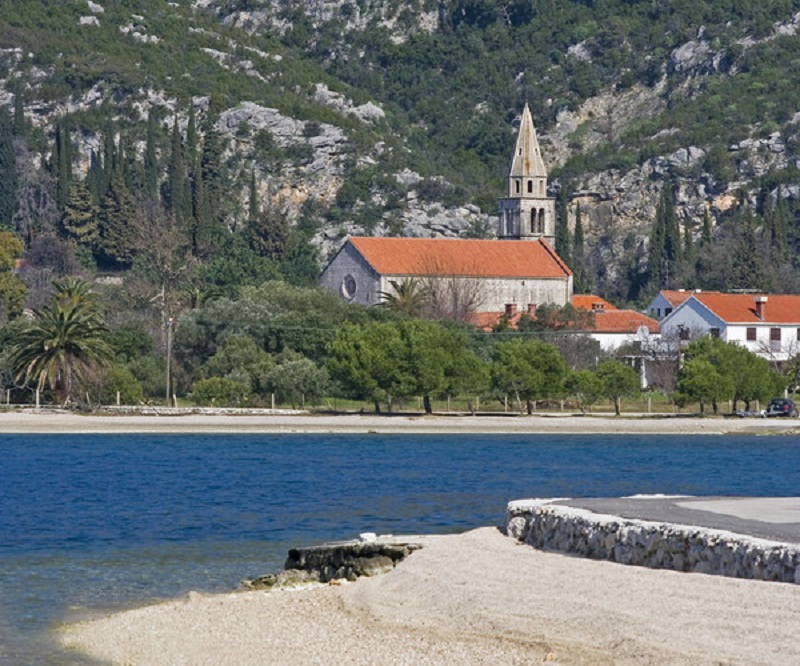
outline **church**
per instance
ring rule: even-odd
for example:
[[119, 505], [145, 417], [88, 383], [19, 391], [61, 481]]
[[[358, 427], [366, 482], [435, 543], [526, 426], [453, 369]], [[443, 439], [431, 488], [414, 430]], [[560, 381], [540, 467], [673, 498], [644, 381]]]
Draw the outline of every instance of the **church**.
[[507, 181], [505, 196], [499, 200], [497, 240], [366, 237], [350, 237], [325, 268], [320, 279], [321, 284], [345, 300], [366, 305], [376, 305], [399, 286], [412, 280], [424, 284], [429, 293], [445, 293], [470, 299], [468, 318], [476, 322], [520, 312], [534, 313], [540, 304], [565, 305], [572, 301], [573, 281], [571, 270], [553, 249], [556, 218], [554, 198], [547, 196], [547, 176], [530, 110], [526, 103], [522, 116]]

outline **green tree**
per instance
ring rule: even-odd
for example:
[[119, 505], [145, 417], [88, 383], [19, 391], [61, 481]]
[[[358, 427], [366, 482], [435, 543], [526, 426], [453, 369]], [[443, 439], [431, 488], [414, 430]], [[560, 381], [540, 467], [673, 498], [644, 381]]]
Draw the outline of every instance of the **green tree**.
[[268, 373], [274, 365], [271, 356], [262, 349], [251, 337], [239, 333], [226, 337], [213, 356], [206, 361], [202, 368], [203, 374], [207, 377], [224, 377], [237, 380], [250, 386], [251, 391], [257, 391], [262, 377]]
[[289, 229], [286, 215], [272, 206], [268, 207], [249, 221], [250, 242], [253, 250], [263, 257], [279, 262], [283, 260], [287, 247], [289, 235]]
[[676, 400], [679, 404], [691, 401], [700, 402], [701, 413], [705, 412], [705, 403], [711, 403], [714, 415], [718, 414], [718, 403], [723, 400], [732, 399], [735, 391], [733, 379], [720, 373], [719, 369], [710, 362], [702, 358], [691, 358], [685, 362], [678, 375]]
[[559, 204], [555, 230], [555, 249], [558, 255], [568, 260], [572, 255], [572, 251], [568, 223], [568, 200], [565, 188], [562, 187], [559, 198]]
[[14, 272], [16, 260], [23, 256], [24, 248], [22, 241], [10, 231], [0, 231], [0, 322], [6, 322], [22, 313], [25, 302], [25, 285]]
[[98, 245], [103, 261], [108, 263], [115, 267], [129, 267], [133, 260], [134, 254], [132, 243], [131, 230], [135, 222], [136, 212], [135, 201], [125, 182], [123, 169], [119, 168], [115, 172], [99, 213], [99, 238]]
[[584, 241], [584, 234], [581, 210], [580, 205], [577, 205], [575, 215], [575, 224], [572, 251], [572, 262], [574, 293], [582, 294], [587, 293], [591, 290], [591, 281], [588, 275], [586, 264]]
[[61, 225], [66, 234], [80, 244], [93, 249], [100, 242], [99, 209], [94, 203], [91, 193], [85, 181], [77, 181], [73, 186], [68, 200], [61, 218]]
[[143, 173], [143, 185], [144, 195], [146, 199], [156, 200], [158, 196], [158, 190], [160, 174], [160, 167], [157, 155], [157, 150], [159, 127], [157, 114], [154, 107], [151, 107], [148, 116], [146, 134], [146, 141], [144, 154]]
[[316, 366], [311, 360], [298, 355], [289, 355], [286, 359], [281, 361], [265, 374], [262, 383], [266, 391], [274, 393], [280, 402], [289, 402], [294, 409], [297, 405], [304, 409], [306, 403], [317, 404], [329, 389], [329, 379], [327, 370]]
[[684, 351], [685, 365], [694, 360], [707, 361], [724, 380], [732, 382], [733, 388], [732, 398], [734, 402], [745, 401], [746, 409], [750, 410], [750, 403], [756, 400], [766, 401], [774, 394], [785, 389], [785, 380], [777, 373], [772, 371], [768, 362], [738, 344], [707, 337], [693, 341]]
[[587, 408], [596, 403], [603, 394], [603, 383], [596, 373], [590, 370], [570, 371], [565, 379], [565, 387], [567, 394], [575, 399], [578, 403], [581, 413], [585, 414]]
[[191, 390], [191, 396], [195, 403], [201, 406], [238, 407], [247, 403], [250, 397], [249, 387], [243, 383], [232, 379], [217, 377], [206, 379], [201, 379], [193, 384]]
[[619, 361], [612, 359], [602, 362], [595, 371], [602, 383], [604, 396], [613, 401], [616, 416], [621, 414], [621, 398], [638, 395], [640, 386], [638, 373], [632, 368]]
[[13, 142], [13, 130], [11, 117], [6, 107], [0, 107], [0, 229], [11, 229], [16, 206], [17, 186], [17, 173], [16, 160]]
[[333, 380], [337, 382], [353, 397], [370, 400], [374, 405], [376, 413], [380, 413], [380, 403], [386, 401], [391, 413], [393, 397], [409, 395], [413, 384], [412, 378], [406, 375], [402, 358], [402, 340], [398, 328], [391, 323], [372, 322], [364, 325], [345, 323], [337, 330], [335, 338], [330, 345], [327, 367]]
[[732, 289], [767, 289], [764, 262], [757, 242], [755, 221], [751, 209], [746, 209], [740, 217], [738, 223], [738, 236], [734, 246], [728, 286]]
[[496, 358], [492, 368], [492, 380], [495, 388], [501, 395], [514, 396], [520, 406], [524, 400], [528, 414], [532, 414], [536, 400], [555, 397], [563, 393], [566, 367], [562, 357], [554, 345], [536, 340], [513, 340], [499, 343], [495, 347]]
[[93, 370], [110, 365], [114, 357], [114, 351], [106, 338], [108, 332], [96, 294], [89, 283], [75, 278], [65, 278], [54, 282], [55, 292], [49, 305], [34, 313], [34, 321], [21, 333], [12, 353], [18, 378], [27, 382], [34, 381], [41, 392], [47, 385], [61, 394], [65, 403], [73, 400], [73, 393], [78, 386], [88, 380]]

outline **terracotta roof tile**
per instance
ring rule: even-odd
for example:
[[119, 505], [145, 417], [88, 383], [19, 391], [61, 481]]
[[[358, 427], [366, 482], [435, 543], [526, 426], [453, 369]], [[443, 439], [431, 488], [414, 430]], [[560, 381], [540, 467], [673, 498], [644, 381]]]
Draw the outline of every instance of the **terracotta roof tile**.
[[432, 275], [519, 278], [563, 278], [571, 275], [571, 271], [546, 242], [541, 240], [531, 241], [506, 241], [495, 240], [352, 237], [348, 240], [379, 274], [386, 275]]
[[[691, 294], [695, 299], [704, 305], [726, 323], [755, 323], [796, 324], [800, 323], [800, 295], [742, 294], [725, 294], [717, 292], [703, 292]], [[767, 301], [764, 305], [764, 318], [760, 319], [756, 314], [756, 307], [755, 300], [757, 296], [766, 297]]]
[[679, 290], [661, 290], [660, 293], [674, 308], [681, 304], [694, 294], [707, 293], [715, 294], [720, 292], [711, 291], [709, 292], [681, 289]]
[[576, 309], [590, 310], [596, 310], [600, 309], [609, 310], [616, 310], [617, 308], [612, 304], [603, 298], [596, 295], [573, 295], [572, 304]]
[[600, 333], [628, 333], [632, 334], [636, 333], [641, 326], [646, 326], [651, 334], [658, 333], [660, 329], [658, 322], [650, 317], [633, 310], [622, 310], [615, 309], [595, 312], [594, 323], [594, 331]]

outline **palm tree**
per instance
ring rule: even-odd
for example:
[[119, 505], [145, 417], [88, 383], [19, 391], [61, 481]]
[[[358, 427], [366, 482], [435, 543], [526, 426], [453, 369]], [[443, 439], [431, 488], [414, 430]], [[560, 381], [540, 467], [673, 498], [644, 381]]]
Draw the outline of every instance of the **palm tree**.
[[114, 358], [114, 350], [104, 337], [108, 331], [103, 319], [97, 296], [93, 291], [90, 283], [76, 278], [67, 278], [53, 282], [56, 289], [49, 305], [35, 312], [35, 321], [21, 333], [12, 350], [12, 359], [18, 378], [26, 382], [35, 381], [40, 392], [48, 384], [52, 390], [63, 390], [65, 404], [71, 400], [75, 383], [85, 381], [90, 370], [98, 366], [109, 366]]
[[420, 283], [413, 278], [402, 282], [390, 280], [393, 292], [379, 292], [380, 304], [393, 311], [405, 314], [412, 317], [417, 317], [421, 316], [430, 299], [430, 289]]

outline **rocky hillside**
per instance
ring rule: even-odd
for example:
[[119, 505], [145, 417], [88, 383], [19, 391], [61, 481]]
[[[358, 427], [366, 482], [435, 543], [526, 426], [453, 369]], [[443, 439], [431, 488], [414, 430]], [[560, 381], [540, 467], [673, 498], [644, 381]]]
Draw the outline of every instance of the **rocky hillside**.
[[[25, 119], [24, 148], [15, 147], [23, 184], [30, 185], [38, 168], [52, 173], [59, 126], [69, 134], [72, 185], [91, 175], [110, 140], [126, 144], [128, 161], [142, 160], [154, 144], [160, 194], [169, 207], [175, 127], [191, 152], [193, 131], [201, 147], [209, 131], [219, 136], [218, 211], [229, 234], [245, 228], [254, 208], [272, 211], [308, 232], [324, 261], [350, 232], [407, 235], [485, 236], [494, 232], [495, 201], [501, 194], [518, 115], [525, 100], [531, 104], [554, 188], [573, 231], [579, 205], [585, 241], [579, 258], [571, 245], [559, 250], [588, 271], [584, 285], [620, 301], [639, 301], [659, 286], [751, 287], [799, 290], [794, 274], [800, 245], [800, 177], [797, 170], [800, 107], [791, 94], [800, 82], [799, 36], [800, 2], [696, 2], [686, 7], [664, 2], [575, 3], [564, 0], [524, 1], [252, 0], [140, 0], [124, 3], [32, 0], [10, 12], [10, 0], [0, 2], [0, 60], [0, 104]], [[705, 246], [705, 268], [697, 270], [690, 251], [654, 280], [651, 238], [665, 183], [681, 233], [699, 243], [710, 226], [716, 249]], [[733, 250], [742, 237], [743, 216], [753, 216], [753, 240], [769, 247], [778, 236], [769, 214], [781, 210], [780, 261], [770, 261], [759, 284], [725, 283]], [[14, 218], [0, 223], [17, 229], [28, 244], [47, 215], [57, 227], [65, 199], [47, 213], [18, 204]], [[147, 139], [149, 117], [158, 120], [156, 139]], [[129, 185], [136, 189], [135, 167]]]

